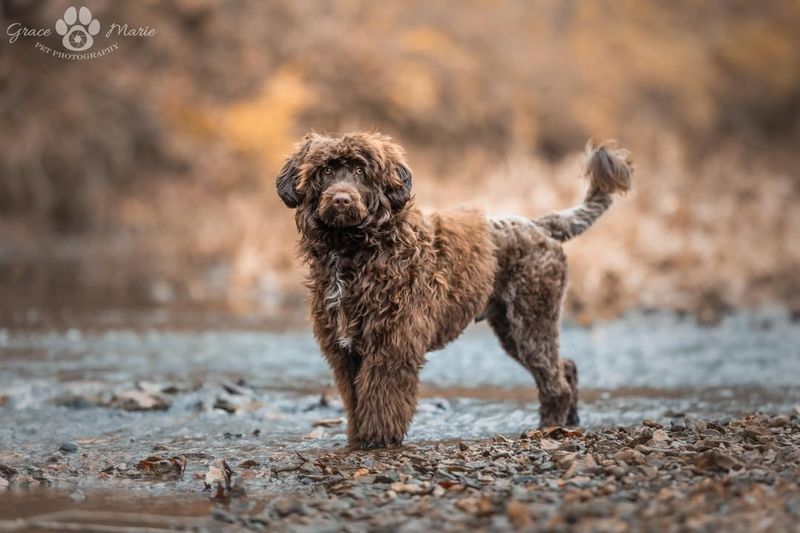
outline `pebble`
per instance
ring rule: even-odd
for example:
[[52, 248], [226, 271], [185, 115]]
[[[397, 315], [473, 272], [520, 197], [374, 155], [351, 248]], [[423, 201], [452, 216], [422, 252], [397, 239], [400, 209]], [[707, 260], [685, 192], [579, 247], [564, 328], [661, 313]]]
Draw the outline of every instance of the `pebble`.
[[63, 453], [74, 453], [78, 452], [80, 448], [78, 444], [74, 442], [64, 442], [59, 445], [58, 450]]
[[302, 516], [307, 516], [310, 512], [309, 508], [301, 501], [297, 499], [287, 498], [283, 498], [276, 501], [273, 505], [273, 507], [278, 514], [283, 518], [292, 514], [296, 514]]
[[672, 420], [671, 423], [671, 430], [674, 432], [678, 432], [683, 431], [686, 429], [686, 425], [683, 419], [680, 420]]
[[614, 457], [616, 460], [625, 462], [627, 464], [633, 464], [640, 465], [645, 463], [645, 456], [640, 451], [633, 449], [629, 448], [619, 451]]
[[788, 417], [783, 415], [779, 415], [771, 418], [769, 422], [769, 427], [782, 427], [787, 425], [791, 422]]

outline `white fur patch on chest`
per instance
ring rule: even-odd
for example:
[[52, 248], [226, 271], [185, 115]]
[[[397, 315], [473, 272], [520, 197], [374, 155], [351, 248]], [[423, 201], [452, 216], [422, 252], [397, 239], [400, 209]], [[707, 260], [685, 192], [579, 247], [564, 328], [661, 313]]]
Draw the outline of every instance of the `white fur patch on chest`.
[[348, 336], [344, 336], [337, 339], [337, 343], [339, 346], [341, 348], [348, 351], [352, 348], [352, 344], [353, 340], [352, 337]]
[[346, 286], [343, 280], [339, 278], [332, 280], [325, 295], [325, 309], [329, 311], [336, 309], [340, 306], [345, 293]]
[[353, 340], [349, 332], [349, 321], [341, 302], [346, 294], [347, 284], [341, 271], [339, 263], [339, 259], [337, 255], [333, 255], [329, 266], [330, 270], [330, 276], [329, 285], [326, 291], [324, 301], [326, 311], [335, 313], [335, 318], [337, 337], [337, 344], [343, 349], [348, 351], [351, 349]]
[[333, 254], [331, 262], [330, 269], [331, 270], [329, 284], [324, 297], [325, 307], [326, 310], [330, 311], [340, 306], [346, 290], [346, 285], [339, 267], [339, 257]]

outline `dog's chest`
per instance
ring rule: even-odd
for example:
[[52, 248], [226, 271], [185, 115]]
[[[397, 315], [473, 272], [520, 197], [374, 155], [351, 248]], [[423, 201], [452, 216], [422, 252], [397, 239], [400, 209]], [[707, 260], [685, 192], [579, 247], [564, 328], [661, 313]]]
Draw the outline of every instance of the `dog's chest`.
[[323, 305], [326, 313], [330, 319], [331, 325], [335, 332], [336, 341], [340, 348], [348, 351], [352, 349], [354, 332], [356, 328], [354, 317], [348, 315], [346, 301], [349, 295], [347, 290], [351, 288], [353, 276], [351, 269], [347, 268], [347, 263], [334, 253], [327, 266], [326, 286], [323, 295]]

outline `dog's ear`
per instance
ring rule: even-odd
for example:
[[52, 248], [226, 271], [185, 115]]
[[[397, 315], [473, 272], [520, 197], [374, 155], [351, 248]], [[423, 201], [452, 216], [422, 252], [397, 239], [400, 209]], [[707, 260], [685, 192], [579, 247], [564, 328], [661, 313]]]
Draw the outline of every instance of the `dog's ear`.
[[294, 189], [296, 181], [299, 176], [299, 172], [297, 167], [297, 163], [293, 158], [289, 158], [283, 166], [276, 179], [277, 193], [288, 208], [296, 208], [300, 203], [302, 198], [298, 192]]
[[409, 200], [411, 196], [412, 180], [412, 175], [410, 169], [404, 164], [397, 164], [395, 167], [395, 171], [401, 185], [388, 190], [386, 194], [392, 208], [395, 210], [401, 209]]
[[276, 186], [278, 194], [287, 207], [292, 208], [296, 208], [302, 201], [303, 197], [296, 189], [296, 183], [299, 176], [299, 166], [308, 150], [311, 143], [311, 136], [307, 135], [304, 139], [304, 141], [287, 160], [283, 166], [276, 179]]

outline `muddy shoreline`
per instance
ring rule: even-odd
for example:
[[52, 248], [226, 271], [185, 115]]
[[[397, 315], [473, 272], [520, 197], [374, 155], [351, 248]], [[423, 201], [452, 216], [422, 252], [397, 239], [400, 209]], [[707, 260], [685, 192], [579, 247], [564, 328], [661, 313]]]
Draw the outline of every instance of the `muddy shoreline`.
[[[675, 417], [668, 426], [649, 419], [633, 426], [616, 426], [590, 431], [562, 428], [525, 431], [517, 437], [413, 443], [399, 449], [364, 452], [317, 449], [303, 451], [251, 450], [249, 459], [223, 458], [193, 449], [191, 443], [155, 445], [149, 454], [122, 466], [95, 462], [91, 450], [96, 443], [82, 442], [79, 450], [58, 450], [43, 464], [0, 464], [0, 473], [10, 486], [0, 506], [0, 528], [7, 530], [82, 528], [89, 531], [115, 526], [203, 530], [306, 531], [310, 530], [387, 531], [457, 530], [618, 531], [640, 530], [689, 531], [792, 531], [800, 513], [800, 410], [788, 413], [709, 421]], [[101, 479], [104, 490], [83, 490], [68, 478], [76, 474]], [[169, 496], [155, 497], [142, 485], [162, 485]]]
[[100, 529], [113, 527], [254, 530], [496, 529], [571, 530], [786, 530], [798, 515], [798, 422], [800, 359], [800, 328], [787, 311], [767, 309], [758, 313], [734, 313], [711, 329], [669, 313], [636, 314], [588, 327], [564, 324], [561, 351], [577, 361], [581, 380], [581, 429], [527, 432], [538, 424], [538, 402], [532, 378], [505, 355], [489, 332], [477, 325], [443, 351], [430, 354], [422, 375], [419, 409], [401, 450], [347, 453], [342, 405], [331, 389], [330, 375], [307, 329], [278, 332], [149, 315], [136, 320], [109, 312], [69, 328], [49, 326], [0, 329], [0, 529]]

